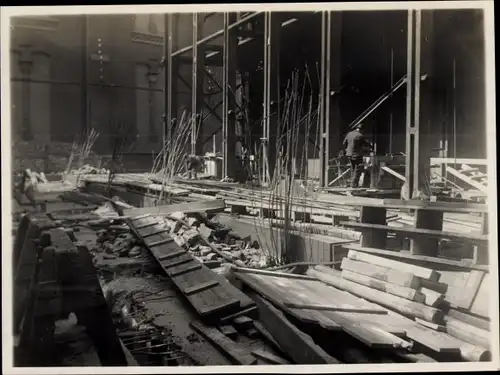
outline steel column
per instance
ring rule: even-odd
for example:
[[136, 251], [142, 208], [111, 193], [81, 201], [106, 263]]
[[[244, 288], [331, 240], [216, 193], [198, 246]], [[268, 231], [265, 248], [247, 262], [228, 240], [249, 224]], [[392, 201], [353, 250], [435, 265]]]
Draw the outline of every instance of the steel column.
[[280, 50], [279, 37], [281, 25], [281, 18], [279, 13], [265, 12], [265, 18], [264, 41], [264, 88], [263, 129], [262, 142], [263, 146], [262, 175], [262, 182], [269, 183], [274, 171], [276, 163], [276, 130], [280, 123], [281, 118], [280, 109], [280, 93], [279, 60]]
[[432, 11], [417, 10], [408, 12], [408, 36], [407, 75], [408, 79], [407, 90], [407, 123], [406, 164], [406, 178], [409, 197], [414, 198], [419, 191], [429, 195], [430, 169], [430, 152], [433, 147], [430, 136], [433, 117], [432, 92], [432, 81], [430, 77], [432, 73], [432, 47], [433, 15]]
[[331, 12], [324, 11], [321, 15], [321, 60], [320, 67], [321, 71], [320, 76], [320, 111], [319, 115], [320, 119], [319, 123], [320, 129], [320, 154], [319, 156], [320, 162], [320, 186], [324, 187], [327, 186], [328, 182], [329, 137], [330, 113], [330, 82], [331, 60]]
[[204, 62], [205, 56], [203, 44], [199, 44], [198, 42], [203, 36], [204, 13], [193, 13], [193, 42], [192, 71], [192, 122], [191, 145], [191, 153], [199, 155], [202, 153], [201, 142], [199, 142], [199, 136], [201, 132], [202, 122], [201, 112], [204, 92]]
[[236, 178], [237, 173], [235, 159], [236, 133], [236, 99], [235, 95], [236, 87], [236, 55], [238, 39], [235, 33], [230, 30], [229, 26], [236, 21], [236, 13], [226, 13], [224, 15], [224, 41], [223, 52], [224, 56], [223, 61], [223, 81], [222, 85], [223, 93], [222, 123], [223, 163], [223, 177]]
[[89, 57], [88, 28], [88, 15], [82, 15], [82, 68], [81, 89], [82, 109], [82, 128], [85, 133], [89, 128], [89, 108], [88, 83], [88, 61]]

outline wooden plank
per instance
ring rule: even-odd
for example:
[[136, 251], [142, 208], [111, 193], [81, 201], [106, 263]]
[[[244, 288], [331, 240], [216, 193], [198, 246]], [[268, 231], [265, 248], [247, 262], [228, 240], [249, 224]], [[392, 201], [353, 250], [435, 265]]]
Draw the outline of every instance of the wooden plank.
[[169, 276], [173, 278], [174, 277], [182, 275], [202, 268], [202, 265], [198, 262], [194, 260], [193, 259], [193, 263], [187, 264], [183, 264], [179, 266], [168, 269], [165, 270]]
[[252, 306], [246, 309], [222, 318], [220, 319], [220, 323], [227, 323], [240, 316], [243, 316], [254, 317], [258, 315], [258, 311], [256, 306]]
[[198, 321], [192, 322], [189, 325], [220, 350], [230, 359], [233, 364], [238, 365], [253, 365], [257, 362], [256, 358], [249, 354], [247, 350], [237, 343], [228, 338], [215, 328], [209, 327]]
[[[355, 250], [352, 249], [350, 244], [348, 248], [351, 248], [348, 253], [348, 258], [350, 259], [368, 263], [375, 265], [413, 274], [424, 279], [428, 279], [432, 281], [439, 282], [440, 273], [432, 269], [398, 261], [393, 260], [378, 256], [376, 256]], [[358, 249], [357, 245], [355, 248]]]
[[438, 353], [449, 353], [460, 354], [460, 348], [462, 344], [460, 341], [444, 333], [435, 331], [418, 325], [416, 325], [407, 331], [407, 337], [429, 348]]
[[489, 267], [487, 266], [474, 264], [466, 260], [459, 261], [419, 255], [412, 254], [408, 251], [402, 251], [386, 250], [363, 247], [356, 244], [345, 244], [344, 246], [355, 251], [385, 257], [385, 259], [393, 261], [388, 258], [398, 258], [404, 261], [407, 261], [425, 263], [430, 265], [445, 266], [450, 266], [456, 268], [467, 269], [465, 270], [475, 269], [489, 272]]
[[288, 355], [293, 359], [295, 363], [306, 364], [330, 364], [339, 363], [339, 361], [327, 354], [323, 349], [316, 345], [310, 336], [301, 331], [291, 323], [288, 320], [282, 312], [276, 308], [269, 302], [258, 296], [254, 296], [260, 313], [260, 319], [264, 326]]
[[260, 270], [256, 269], [233, 266], [232, 265], [231, 271], [235, 272], [269, 276], [281, 278], [294, 279], [311, 280], [315, 280], [314, 278], [309, 276], [296, 274], [273, 271]]
[[383, 306], [413, 317], [418, 317], [433, 322], [440, 323], [443, 318], [443, 313], [439, 310], [396, 296], [344, 279], [340, 276], [340, 272], [332, 270], [326, 272], [321, 268], [315, 267], [309, 269], [307, 273], [318, 278], [322, 281], [337, 288], [348, 292], [365, 299], [374, 302]]
[[150, 248], [157, 247], [163, 245], [174, 242], [174, 239], [170, 238], [165, 238], [165, 239], [150, 243], [146, 243], [149, 249]]
[[187, 213], [202, 212], [221, 212], [226, 206], [224, 200], [220, 199], [212, 200], [199, 201], [175, 204], [150, 207], [128, 209], [124, 210], [124, 216], [135, 216], [147, 214], [158, 216], [165, 216], [177, 212]]
[[236, 340], [237, 336], [238, 338], [238, 333], [235, 328], [231, 325], [221, 325], [223, 326], [219, 326], [219, 329], [224, 335], [228, 337], [232, 340]]
[[241, 331], [244, 331], [249, 329], [253, 327], [253, 319], [250, 318], [246, 316], [240, 316], [234, 319], [233, 320], [233, 324], [235, 328]]
[[469, 277], [465, 286], [462, 291], [461, 298], [457, 305], [462, 308], [469, 310], [472, 306], [472, 305], [481, 285], [481, 283], [485, 274], [484, 272], [476, 270], [471, 270]]
[[420, 278], [409, 272], [404, 272], [386, 267], [379, 266], [374, 264], [361, 261], [353, 260], [349, 258], [349, 252], [353, 257], [357, 253], [349, 251], [347, 258], [342, 259], [341, 268], [343, 270], [347, 270], [393, 284], [409, 288], [416, 289], [420, 286]]
[[[221, 314], [223, 311], [232, 310], [239, 308], [241, 303], [238, 299], [234, 298], [223, 302], [217, 301], [212, 305], [206, 305], [200, 308], [199, 311], [200, 315], [205, 316], [210, 315]], [[190, 295], [192, 296], [188, 296], [188, 299], [192, 299], [195, 295]], [[207, 292], [205, 291], [200, 293]]]
[[450, 317], [457, 319], [474, 326], [481, 329], [488, 331], [492, 330], [491, 329], [491, 323], [486, 319], [479, 318], [463, 312], [459, 311], [455, 309], [450, 309], [447, 314]]
[[164, 254], [162, 254], [157, 256], [158, 261], [161, 262], [171, 259], [176, 258], [185, 254], [188, 254], [186, 250], [182, 249], [170, 253]]
[[446, 319], [446, 329], [447, 333], [453, 336], [470, 343], [490, 350], [491, 344], [491, 332], [478, 328], [454, 318], [448, 317]]
[[446, 328], [444, 325], [440, 325], [435, 323], [433, 323], [423, 320], [419, 318], [415, 318], [415, 321], [423, 326], [436, 331], [442, 332], [446, 332]]
[[455, 240], [482, 243], [488, 241], [488, 235], [479, 235], [471, 233], [458, 233], [434, 230], [414, 228], [405, 227], [403, 228], [391, 226], [374, 224], [369, 224], [346, 221], [343, 221], [339, 223], [344, 227], [353, 228], [365, 232], [376, 231], [398, 233], [412, 238], [418, 236], [426, 236], [434, 238]]
[[146, 233], [143, 232], [145, 231], [140, 231], [141, 237], [144, 239], [153, 236], [166, 233], [169, 233], [170, 229], [168, 228], [164, 228], [158, 229], [156, 226], [156, 230]]
[[256, 358], [261, 359], [270, 364], [274, 364], [283, 365], [290, 364], [290, 362], [283, 358], [268, 352], [261, 349], [257, 349], [252, 351], [252, 356], [253, 354]]
[[374, 314], [387, 315], [387, 310], [385, 309], [363, 308], [359, 308], [351, 306], [325, 305], [288, 302], [285, 301], [284, 304], [286, 307], [300, 309], [306, 309], [322, 311], [345, 312], [351, 313]]
[[185, 255], [175, 258], [168, 262], [162, 261], [161, 264], [162, 268], [167, 269], [176, 267], [188, 263], [195, 262], [195, 259], [190, 256], [188, 255], [190, 254], [185, 254]]
[[363, 275], [352, 272], [348, 270], [343, 270], [341, 273], [341, 277], [347, 280], [381, 291], [412, 301], [423, 303], [425, 301], [425, 297], [422, 293], [417, 290], [389, 283], [379, 280]]
[[213, 287], [219, 285], [219, 282], [215, 280], [211, 280], [206, 282], [198, 284], [192, 287], [187, 288], [182, 291], [184, 294], [188, 296], [192, 294], [198, 293], [205, 290]]

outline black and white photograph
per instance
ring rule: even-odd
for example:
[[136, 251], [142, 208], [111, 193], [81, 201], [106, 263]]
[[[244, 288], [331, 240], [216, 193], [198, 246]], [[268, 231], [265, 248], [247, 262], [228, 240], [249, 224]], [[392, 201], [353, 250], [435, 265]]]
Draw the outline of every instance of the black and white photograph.
[[9, 374], [92, 372], [98, 374], [209, 372], [363, 372], [467, 370], [499, 370], [498, 275], [494, 26], [493, 1], [416, 1], [412, 2], [130, 5], [2, 7], [2, 301], [3, 372]]

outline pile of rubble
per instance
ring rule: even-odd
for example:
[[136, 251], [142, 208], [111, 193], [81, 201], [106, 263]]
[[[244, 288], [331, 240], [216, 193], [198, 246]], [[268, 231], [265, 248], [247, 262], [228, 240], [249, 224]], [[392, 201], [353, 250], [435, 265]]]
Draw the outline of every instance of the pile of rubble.
[[97, 247], [93, 249], [96, 252], [104, 253], [104, 258], [127, 257], [133, 258], [145, 254], [137, 238], [130, 232], [130, 228], [124, 224], [121, 225], [110, 225], [105, 229], [101, 229], [97, 231]]
[[97, 168], [87, 164], [86, 164], [81, 167], [77, 169], [72, 169], [69, 173], [74, 175], [87, 174], [108, 174], [109, 170], [105, 168]]
[[266, 267], [269, 262], [268, 257], [264, 255], [257, 241], [252, 241], [250, 237], [243, 238], [229, 228], [221, 225], [214, 220], [210, 220], [206, 217], [200, 214], [187, 215], [181, 212], [176, 212], [163, 220], [163, 227], [168, 230], [170, 235], [178, 245], [188, 250], [198, 260], [204, 263], [211, 262], [230, 263], [243, 267], [260, 268]]

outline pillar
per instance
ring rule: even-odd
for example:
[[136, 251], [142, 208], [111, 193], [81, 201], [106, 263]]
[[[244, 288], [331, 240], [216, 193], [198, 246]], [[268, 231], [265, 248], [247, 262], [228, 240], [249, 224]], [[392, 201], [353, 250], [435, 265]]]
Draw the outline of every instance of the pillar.
[[426, 195], [430, 195], [428, 188], [430, 177], [430, 157], [433, 146], [432, 129], [433, 114], [432, 101], [432, 54], [433, 10], [409, 10], [408, 16], [407, 85], [406, 164], [406, 179], [412, 198], [416, 198], [421, 191]]
[[205, 59], [204, 44], [198, 44], [197, 42], [203, 38], [203, 33], [204, 13], [193, 13], [193, 43], [192, 72], [192, 122], [191, 145], [191, 153], [201, 155], [202, 153], [202, 137], [203, 133], [202, 128], [202, 111], [204, 99], [204, 73]]
[[237, 166], [235, 157], [236, 143], [236, 99], [235, 95], [236, 91], [236, 56], [238, 41], [234, 30], [229, 30], [229, 25], [236, 22], [236, 13], [224, 13], [224, 43], [223, 52], [224, 56], [223, 61], [223, 98], [222, 121], [223, 125], [222, 130], [223, 142], [223, 176], [233, 178], [237, 177]]

